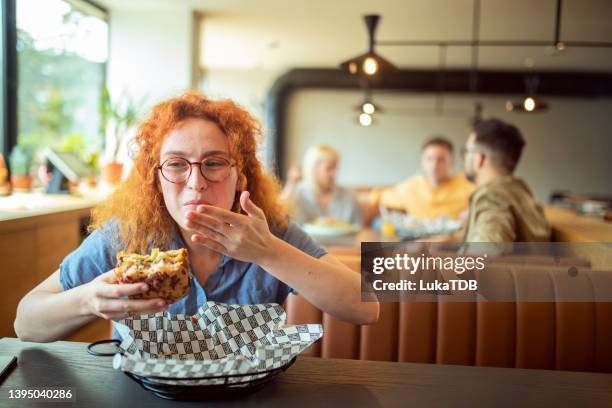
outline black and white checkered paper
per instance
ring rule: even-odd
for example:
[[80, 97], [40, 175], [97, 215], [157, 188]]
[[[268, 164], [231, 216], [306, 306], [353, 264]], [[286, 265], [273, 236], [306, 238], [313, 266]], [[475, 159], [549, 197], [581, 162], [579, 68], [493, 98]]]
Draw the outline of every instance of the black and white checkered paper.
[[[286, 314], [283, 308], [277, 304], [231, 305], [207, 301], [193, 317], [197, 323], [188, 315], [173, 315], [166, 312], [123, 319], [117, 323], [125, 326], [121, 332], [130, 332], [124, 338], [120, 346], [123, 353], [115, 356], [114, 367], [144, 377], [165, 377], [179, 380], [151, 380], [159, 383], [189, 385], [208, 385], [225, 383], [225, 379], [209, 379], [187, 380], [193, 378], [255, 373], [281, 367], [321, 337], [324, 332], [320, 324], [285, 326]], [[227, 383], [253, 380], [267, 374], [254, 374], [253, 376], [231, 377]]]

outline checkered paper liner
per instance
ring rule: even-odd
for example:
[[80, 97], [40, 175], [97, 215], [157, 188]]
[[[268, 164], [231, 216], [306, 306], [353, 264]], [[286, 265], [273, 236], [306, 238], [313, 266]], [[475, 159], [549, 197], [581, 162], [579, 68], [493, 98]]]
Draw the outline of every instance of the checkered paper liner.
[[266, 373], [226, 378], [192, 379], [204, 377], [223, 377], [229, 375], [256, 373], [282, 367], [324, 335], [321, 324], [309, 324], [285, 326], [286, 314], [283, 308], [277, 304], [231, 305], [213, 302], [208, 302], [193, 316], [161, 312], [157, 314], [126, 318], [117, 323], [126, 327], [119, 331], [130, 331], [119, 346], [123, 353], [115, 356], [113, 367], [139, 376], [174, 378], [178, 380], [146, 378], [152, 382], [174, 385], [205, 385], [241, 383], [263, 377]]

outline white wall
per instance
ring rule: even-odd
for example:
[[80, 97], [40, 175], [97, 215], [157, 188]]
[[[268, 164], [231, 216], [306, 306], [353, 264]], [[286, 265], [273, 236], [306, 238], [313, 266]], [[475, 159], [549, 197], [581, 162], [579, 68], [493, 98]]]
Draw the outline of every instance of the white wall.
[[[200, 89], [207, 95], [216, 99], [222, 99], [227, 98], [232, 99], [248, 111], [257, 119], [261, 122], [262, 127], [265, 137], [269, 133], [266, 128], [265, 117], [265, 103], [269, 89], [277, 78], [283, 74], [282, 70], [257, 68], [249, 69], [220, 69], [208, 69], [204, 71], [200, 83]], [[269, 148], [269, 138], [264, 137], [259, 146], [258, 157], [268, 166], [269, 158], [265, 151]]]
[[283, 72], [276, 70], [252, 69], [208, 69], [203, 71], [200, 87], [203, 92], [209, 96], [218, 99], [228, 98], [232, 99], [258, 118], [263, 119], [266, 97], [268, 91], [278, 76], [282, 75]]
[[175, 11], [159, 10], [129, 10], [117, 9], [110, 13], [110, 50], [107, 75], [110, 91], [116, 93], [125, 90], [135, 97], [146, 96], [150, 105], [190, 88], [192, 59], [192, 15], [190, 10], [180, 9]]
[[[473, 98], [466, 96], [445, 95], [444, 100], [445, 114], [435, 114], [435, 98], [431, 95], [396, 93], [376, 94], [373, 99], [386, 111], [375, 117], [376, 125], [366, 128], [356, 123], [357, 111], [353, 110], [363, 96], [356, 91], [304, 90], [294, 93], [289, 102], [286, 160], [290, 163], [299, 163], [306, 148], [315, 143], [327, 143], [337, 148], [342, 154], [339, 182], [346, 185], [387, 185], [400, 181], [419, 170], [419, 149], [424, 140], [433, 134], [443, 134], [453, 142], [457, 151], [455, 167], [460, 171], [462, 164], [458, 153], [469, 132], [468, 117], [472, 115]], [[506, 112], [504, 108], [505, 97], [482, 97], [485, 117], [497, 117], [520, 127], [527, 143], [516, 174], [529, 182], [539, 200], [547, 201], [551, 190], [566, 189], [576, 192], [612, 194], [612, 114], [612, 99], [589, 100], [564, 98], [547, 99], [552, 109], [546, 113], [527, 115]]]
[[[110, 14], [110, 51], [107, 72], [107, 81], [111, 95], [120, 95], [123, 91], [138, 101], [144, 99], [141, 117], [147, 114], [153, 105], [165, 99], [177, 95], [191, 88], [192, 46], [192, 12], [186, 8], [178, 8], [174, 10], [157, 10], [113, 9]], [[127, 163], [125, 148], [120, 154], [120, 161]], [[112, 143], [107, 143], [109, 148]]]

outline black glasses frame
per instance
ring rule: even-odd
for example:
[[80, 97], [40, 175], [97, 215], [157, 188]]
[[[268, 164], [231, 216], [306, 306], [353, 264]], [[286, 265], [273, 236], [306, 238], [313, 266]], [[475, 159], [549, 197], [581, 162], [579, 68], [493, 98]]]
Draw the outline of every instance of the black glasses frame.
[[[214, 157], [220, 159], [227, 161], [229, 165], [228, 174], [227, 176], [220, 180], [211, 180], [204, 174], [203, 165], [205, 161], [211, 159], [211, 157], [208, 157], [200, 161], [192, 162], [184, 158], [179, 157], [167, 158], [162, 164], [161, 164], [156, 167], [157, 170], [159, 170], [163, 178], [169, 182], [174, 184], [178, 184], [186, 182], [192, 175], [193, 167], [197, 165], [203, 178], [209, 182], [214, 183], [222, 181], [229, 176], [229, 169], [237, 165], [236, 161], [222, 157]], [[168, 178], [164, 173], [162, 169], [165, 163], [166, 163], [170, 160], [175, 160], [180, 159], [185, 161], [189, 166], [189, 172], [183, 180], [179, 181], [173, 181]]]

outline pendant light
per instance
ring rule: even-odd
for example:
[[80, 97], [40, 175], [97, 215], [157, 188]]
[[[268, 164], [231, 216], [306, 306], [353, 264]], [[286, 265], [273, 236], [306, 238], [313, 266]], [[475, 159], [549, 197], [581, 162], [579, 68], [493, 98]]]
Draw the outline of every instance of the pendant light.
[[344, 71], [352, 75], [363, 75], [371, 77], [375, 76], [380, 73], [400, 71], [397, 67], [374, 51], [375, 41], [375, 33], [380, 19], [380, 15], [365, 15], [364, 19], [368, 32], [368, 51], [365, 53], [350, 59], [341, 63], [340, 66]]
[[546, 102], [536, 97], [535, 93], [539, 83], [539, 79], [537, 76], [525, 77], [525, 82], [527, 94], [522, 100], [516, 101], [508, 100], [506, 103], [506, 110], [510, 112], [523, 113], [541, 113], [549, 110], [549, 104]]

